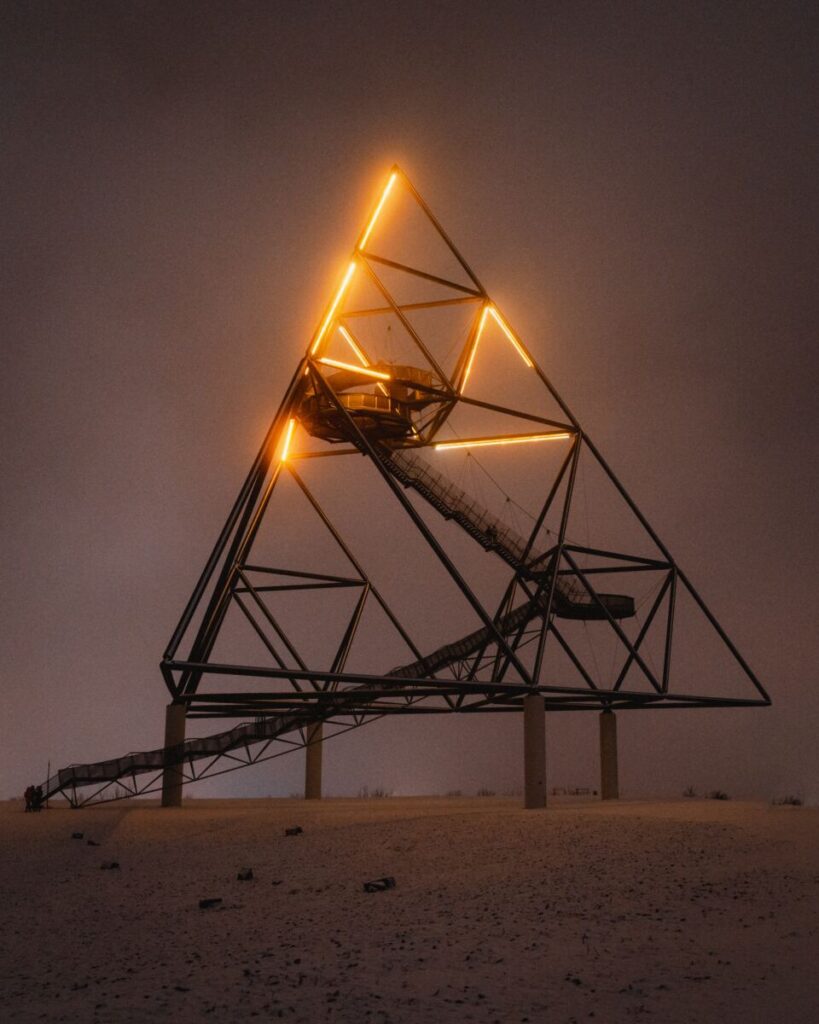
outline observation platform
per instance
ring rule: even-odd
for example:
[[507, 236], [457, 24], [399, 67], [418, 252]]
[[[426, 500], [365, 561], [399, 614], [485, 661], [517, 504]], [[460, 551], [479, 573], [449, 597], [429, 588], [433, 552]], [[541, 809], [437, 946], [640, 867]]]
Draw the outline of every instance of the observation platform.
[[[416, 367], [378, 363], [366, 368], [368, 373], [345, 369], [329, 375], [326, 379], [344, 413], [340, 411], [327, 395], [317, 392], [310, 393], [302, 400], [298, 420], [311, 435], [333, 443], [345, 441], [355, 443], [357, 435], [350, 428], [345, 412], [363, 433], [373, 440], [396, 441], [413, 435], [412, 415], [440, 398], [434, 392], [435, 384], [432, 373]], [[384, 380], [373, 380], [374, 374], [383, 374]], [[369, 390], [360, 390], [366, 384]]]

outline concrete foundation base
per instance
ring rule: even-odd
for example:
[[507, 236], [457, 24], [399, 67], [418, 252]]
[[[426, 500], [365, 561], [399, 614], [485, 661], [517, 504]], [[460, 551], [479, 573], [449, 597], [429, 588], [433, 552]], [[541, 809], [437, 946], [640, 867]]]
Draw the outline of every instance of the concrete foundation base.
[[[177, 746], [185, 741], [186, 715], [186, 704], [171, 704], [167, 706], [166, 711], [164, 748]], [[168, 766], [163, 769], [162, 784], [162, 799], [161, 803], [163, 807], [180, 807], [182, 803], [183, 776], [181, 764]]]
[[546, 807], [546, 759], [545, 736], [545, 704], [543, 696], [539, 694], [531, 694], [523, 699], [524, 739], [524, 808], [529, 809], [540, 809]]
[[305, 749], [305, 782], [304, 795], [305, 799], [321, 799], [322, 793], [322, 785], [323, 723], [319, 722], [307, 728], [307, 745]]
[[599, 717], [601, 796], [602, 800], [619, 799], [617, 732], [616, 714], [608, 710], [601, 713]]

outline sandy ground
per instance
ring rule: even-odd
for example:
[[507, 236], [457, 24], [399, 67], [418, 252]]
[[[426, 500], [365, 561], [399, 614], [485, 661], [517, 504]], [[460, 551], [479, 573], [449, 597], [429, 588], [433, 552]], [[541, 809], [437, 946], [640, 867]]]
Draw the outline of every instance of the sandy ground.
[[[613, 1022], [645, 1017], [664, 1022], [812, 1022], [819, 1016], [819, 810], [710, 802], [560, 804], [543, 812], [523, 812], [514, 800], [474, 798], [301, 801], [191, 801], [180, 811], [133, 803], [76, 811], [54, 807], [38, 815], [23, 815], [18, 805], [0, 804], [0, 973], [5, 1021], [244, 1021], [251, 1018], [313, 1022]], [[396, 877], [396, 889], [367, 895], [361, 883], [384, 874]], [[219, 909], [198, 909], [202, 897], [222, 897]], [[251, 866], [254, 880], [237, 881], [238, 870]], [[302, 825], [303, 835], [285, 838], [284, 828]], [[119, 870], [100, 870], [111, 859], [120, 862]]]

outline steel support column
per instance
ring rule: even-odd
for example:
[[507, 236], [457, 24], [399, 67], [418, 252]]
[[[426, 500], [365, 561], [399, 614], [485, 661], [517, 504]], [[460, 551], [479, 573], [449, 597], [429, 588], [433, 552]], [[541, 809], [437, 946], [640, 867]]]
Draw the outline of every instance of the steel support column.
[[305, 799], [322, 799], [322, 783], [323, 723], [319, 721], [307, 727], [305, 731], [307, 742], [305, 748], [305, 780], [304, 795]]
[[[184, 781], [183, 772], [183, 764], [181, 759], [175, 763], [169, 763], [164, 767], [162, 777], [162, 807], [180, 807], [182, 803], [182, 789]], [[184, 743], [185, 737], [186, 715], [187, 706], [183, 703], [172, 703], [166, 706], [165, 733], [164, 745], [166, 749], [177, 747]]]
[[616, 715], [609, 708], [599, 714], [599, 723], [601, 795], [602, 800], [619, 799], [619, 793], [617, 730]]
[[528, 694], [523, 700], [524, 740], [524, 808], [529, 809], [545, 808], [546, 803], [546, 758], [545, 735], [545, 703], [543, 695], [539, 693]]

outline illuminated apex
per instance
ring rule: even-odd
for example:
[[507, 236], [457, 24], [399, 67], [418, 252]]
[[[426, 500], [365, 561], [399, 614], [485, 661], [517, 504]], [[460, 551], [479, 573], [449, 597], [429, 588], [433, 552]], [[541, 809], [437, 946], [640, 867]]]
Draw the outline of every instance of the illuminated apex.
[[468, 389], [483, 338], [492, 330], [525, 370], [535, 370], [533, 359], [403, 172], [394, 166], [373, 207], [343, 275], [308, 347], [304, 386], [296, 410], [296, 419], [311, 436], [333, 443], [356, 441], [354, 426], [371, 440], [395, 447], [421, 447], [434, 444], [436, 450], [500, 443], [570, 439], [572, 429], [525, 431], [509, 422], [510, 433], [469, 438], [453, 432], [451, 417], [456, 404], [473, 398]]

